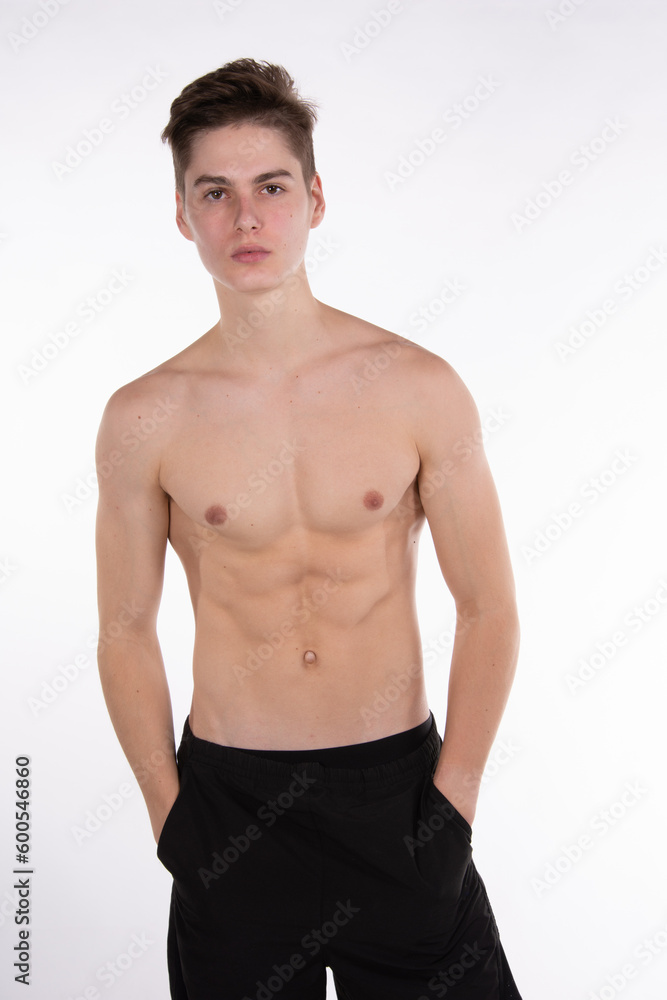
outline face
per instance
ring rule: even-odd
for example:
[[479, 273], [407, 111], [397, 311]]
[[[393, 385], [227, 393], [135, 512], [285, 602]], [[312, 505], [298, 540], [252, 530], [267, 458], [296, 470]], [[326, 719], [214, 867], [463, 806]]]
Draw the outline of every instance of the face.
[[299, 268], [305, 255], [309, 231], [321, 222], [325, 206], [319, 175], [306, 187], [300, 163], [288, 148], [282, 134], [275, 130], [248, 124], [228, 126], [202, 134], [193, 147], [191, 160], [184, 178], [184, 197], [177, 191], [177, 224], [182, 234], [195, 243], [204, 265], [217, 283], [237, 292], [257, 292], [277, 287]]

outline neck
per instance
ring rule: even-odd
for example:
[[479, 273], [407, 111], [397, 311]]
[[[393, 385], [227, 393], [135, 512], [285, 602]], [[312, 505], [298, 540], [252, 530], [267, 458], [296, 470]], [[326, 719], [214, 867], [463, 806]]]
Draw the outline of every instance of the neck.
[[298, 271], [286, 278], [279, 286], [259, 292], [237, 292], [216, 284], [216, 291], [220, 308], [220, 322], [211, 332], [228, 368], [262, 374], [270, 370], [275, 374], [289, 370], [318, 353], [325, 335], [324, 306], [313, 297], [303, 263]]

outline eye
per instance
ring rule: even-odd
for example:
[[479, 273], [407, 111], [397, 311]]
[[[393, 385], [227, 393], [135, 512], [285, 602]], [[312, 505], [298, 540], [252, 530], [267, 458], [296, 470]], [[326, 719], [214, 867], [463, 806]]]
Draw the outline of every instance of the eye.
[[268, 191], [272, 194], [281, 191], [285, 190], [281, 185], [275, 184], [269, 184], [264, 187], [263, 190]]
[[214, 189], [206, 193], [205, 198], [212, 200], [221, 200], [224, 193], [222, 189]]

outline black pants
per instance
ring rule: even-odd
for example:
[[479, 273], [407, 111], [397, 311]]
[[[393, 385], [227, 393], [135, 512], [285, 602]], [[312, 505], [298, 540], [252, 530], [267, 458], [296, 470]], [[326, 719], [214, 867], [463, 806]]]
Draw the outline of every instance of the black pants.
[[[485, 888], [472, 860], [471, 827], [431, 781], [441, 743], [432, 715], [428, 732], [417, 748], [393, 760], [367, 766], [332, 766], [314, 760], [282, 759], [216, 744], [194, 737], [186, 721], [177, 757], [181, 789], [158, 842], [157, 855], [174, 877], [168, 937], [168, 961], [172, 999], [180, 1000], [324, 1000], [327, 965], [332, 970], [339, 1000], [521, 1000], [500, 941]], [[371, 744], [359, 744], [360, 760], [371, 748]]]

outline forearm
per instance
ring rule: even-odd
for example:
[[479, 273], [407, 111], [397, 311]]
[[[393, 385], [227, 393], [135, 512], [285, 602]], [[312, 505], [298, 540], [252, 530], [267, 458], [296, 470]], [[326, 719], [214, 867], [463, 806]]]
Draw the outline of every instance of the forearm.
[[519, 626], [514, 604], [494, 611], [468, 611], [459, 615], [450, 671], [447, 712], [442, 748], [434, 777], [437, 786], [471, 823], [474, 816], [482, 775], [508, 699], [516, 668], [519, 644]]
[[149, 813], [154, 834], [157, 840], [165, 818], [178, 793], [179, 782], [176, 764], [171, 701], [157, 636], [138, 639], [120, 637], [98, 651], [98, 664], [103, 691], [110, 717], [119, 741], [143, 793]]

